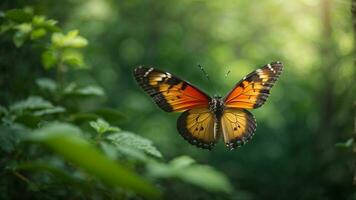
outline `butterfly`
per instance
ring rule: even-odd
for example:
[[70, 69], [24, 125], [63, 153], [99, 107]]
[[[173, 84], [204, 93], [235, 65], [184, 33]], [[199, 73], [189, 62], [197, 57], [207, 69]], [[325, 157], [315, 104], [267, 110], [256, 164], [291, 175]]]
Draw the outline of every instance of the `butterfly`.
[[136, 81], [161, 109], [167, 112], [183, 112], [179, 117], [177, 123], [177, 129], [181, 136], [190, 143], [198, 147], [211, 150], [217, 142], [220, 136], [222, 135], [227, 148], [231, 150], [243, 145], [252, 138], [256, 129], [256, 121], [253, 115], [246, 109], [253, 109], [261, 107], [267, 99], [270, 93], [272, 87], [282, 72], [283, 66], [281, 62], [272, 62], [252, 72], [239, 81], [235, 86], [224, 98], [217, 96], [210, 97], [201, 90], [189, 83], [169, 73], [153, 68], [145, 67], [141, 66], [134, 69], [134, 76]]

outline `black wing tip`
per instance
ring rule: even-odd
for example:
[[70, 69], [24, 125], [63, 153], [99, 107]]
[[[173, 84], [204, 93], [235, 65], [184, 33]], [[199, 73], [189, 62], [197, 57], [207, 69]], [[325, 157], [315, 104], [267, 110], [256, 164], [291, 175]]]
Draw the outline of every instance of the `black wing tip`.
[[269, 64], [273, 65], [283, 65], [281, 61], [274, 61]]
[[133, 69], [134, 74], [137, 75], [144, 73], [150, 69], [150, 67], [145, 66], [141, 65], [136, 67]]
[[280, 61], [273, 61], [275, 62], [271, 62], [270, 65], [271, 65], [275, 68], [278, 68], [279, 71], [283, 71], [282, 70], [284, 66], [282, 62]]

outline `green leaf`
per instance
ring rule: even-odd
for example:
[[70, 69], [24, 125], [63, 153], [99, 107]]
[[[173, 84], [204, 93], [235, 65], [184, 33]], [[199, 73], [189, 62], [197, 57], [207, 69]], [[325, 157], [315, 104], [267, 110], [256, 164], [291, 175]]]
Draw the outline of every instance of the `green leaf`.
[[37, 130], [28, 138], [32, 141], [42, 143], [50, 148], [65, 159], [71, 162], [87, 172], [88, 173], [100, 179], [105, 183], [109, 185], [126, 188], [138, 193], [148, 198], [156, 198], [160, 196], [159, 191], [150, 183], [142, 178], [134, 172], [124, 167], [118, 163], [108, 158], [101, 153], [91, 144], [80, 136], [81, 132], [78, 128], [72, 125], [60, 123], [54, 123]]
[[142, 151], [133, 147], [125, 145], [114, 145], [115, 150], [120, 153], [121, 156], [125, 158], [125, 159], [138, 161], [145, 162], [149, 161], [148, 156]]
[[28, 131], [27, 129], [26, 129], [22, 126], [18, 124], [12, 124], [11, 126], [7, 126], [3, 125], [0, 126], [0, 152], [4, 152], [9, 153], [16, 150], [17, 147], [20, 143]]
[[78, 88], [76, 91], [77, 94], [88, 96], [104, 96], [105, 94], [102, 88], [98, 86], [94, 85], [90, 85], [92, 86], [87, 86], [82, 88]]
[[16, 46], [17, 47], [18, 47], [22, 46], [25, 41], [28, 37], [30, 33], [32, 30], [32, 25], [28, 23], [23, 23], [16, 26], [15, 27], [17, 30], [13, 37], [13, 41]]
[[25, 22], [29, 22], [31, 21], [33, 16], [32, 13], [28, 12], [25, 11], [27, 10], [19, 9], [13, 9], [5, 12], [5, 17], [13, 21], [20, 23]]
[[354, 142], [354, 139], [352, 138], [348, 139], [346, 142], [342, 143], [336, 143], [335, 146], [341, 148], [351, 148]]
[[62, 113], [65, 112], [65, 108], [58, 106], [56, 107], [44, 109], [37, 111], [33, 112], [33, 115], [36, 116], [40, 116], [52, 114]]
[[117, 159], [118, 155], [118, 153], [114, 146], [106, 142], [102, 141], [99, 143], [102, 150], [105, 154], [105, 155], [114, 160]]
[[124, 131], [126, 132], [122, 132], [109, 135], [107, 138], [109, 140], [117, 147], [122, 147], [120, 146], [128, 147], [144, 152], [150, 155], [155, 157], [162, 158], [162, 154], [157, 150], [155, 146], [153, 146], [152, 142], [149, 140], [133, 133], [128, 132]]
[[[65, 112], [65, 110], [63, 107], [57, 106], [52, 105], [52, 103], [43, 99], [43, 98], [36, 96], [31, 96], [24, 100], [17, 102], [11, 106], [10, 107], [10, 111], [13, 112], [19, 116], [23, 115], [28, 114], [35, 116], [40, 116]], [[31, 119], [31, 116], [26, 116], [26, 118], [30, 117]], [[38, 118], [33, 120], [38, 121]]]
[[45, 36], [47, 32], [44, 28], [37, 28], [39, 29], [35, 29], [32, 31], [30, 36], [31, 40], [35, 40]]
[[96, 121], [92, 121], [90, 122], [90, 126], [94, 128], [97, 132], [97, 134], [98, 132], [100, 136], [101, 135], [106, 132], [115, 132], [120, 131], [120, 128], [112, 126], [104, 120], [102, 119], [97, 119]]
[[67, 95], [87, 96], [104, 96], [105, 94], [102, 88], [98, 86], [94, 85], [91, 85], [83, 87], [79, 87], [74, 83], [70, 83], [64, 90], [64, 94]]
[[153, 162], [148, 163], [147, 169], [152, 176], [159, 178], [177, 178], [181, 180], [192, 184], [206, 189], [211, 191], [220, 192], [224, 192], [228, 193], [232, 192], [232, 186], [226, 176], [222, 173], [209, 166], [196, 164], [193, 159], [187, 156], [181, 156], [173, 160], [168, 164]]
[[46, 90], [47, 90], [53, 93], [54, 92], [56, 91], [58, 87], [56, 82], [54, 80], [47, 78], [40, 78], [36, 80], [36, 83], [41, 89]]
[[73, 31], [69, 31], [65, 36], [63, 33], [54, 33], [52, 34], [52, 38], [51, 40], [54, 46], [58, 48], [81, 48], [86, 47], [88, 43], [86, 39], [83, 37], [78, 35], [80, 31], [76, 30], [71, 30]]
[[49, 49], [51, 50], [48, 50], [44, 51], [41, 55], [42, 63], [45, 69], [50, 69], [54, 67], [58, 62], [58, 57], [56, 51]]
[[24, 100], [20, 101], [13, 104], [10, 108], [11, 111], [16, 111], [31, 110], [44, 109], [53, 108], [54, 106], [48, 101], [47, 101], [40, 97], [36, 96], [31, 96]]
[[87, 68], [86, 64], [85, 66], [83, 55], [78, 51], [72, 49], [68, 49], [68, 50], [63, 51], [60, 58], [63, 63], [68, 65], [72, 67], [73, 68], [80, 69]]
[[56, 20], [52, 20], [52, 19], [47, 20], [45, 16], [34, 16], [32, 22], [33, 26], [37, 28], [41, 28], [47, 31], [47, 30], [49, 31], [56, 32], [60, 30], [57, 26], [56, 27], [57, 22]]

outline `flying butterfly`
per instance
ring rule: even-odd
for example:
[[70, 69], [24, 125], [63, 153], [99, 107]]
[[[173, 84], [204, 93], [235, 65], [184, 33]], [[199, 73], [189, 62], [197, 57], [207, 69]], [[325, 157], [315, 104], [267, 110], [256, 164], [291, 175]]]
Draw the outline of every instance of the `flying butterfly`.
[[253, 115], [246, 109], [253, 109], [261, 107], [265, 102], [270, 94], [270, 90], [281, 74], [283, 66], [281, 62], [272, 62], [252, 72], [239, 81], [231, 91], [223, 98], [219, 96], [211, 97], [193, 85], [169, 73], [155, 69], [141, 66], [134, 69], [134, 76], [136, 80], [146, 93], [151, 96], [155, 103], [162, 109], [167, 112], [183, 112], [178, 119], [177, 124], [177, 128], [181, 136], [190, 143], [198, 147], [211, 150], [222, 134], [226, 146], [231, 150], [244, 144], [251, 139], [256, 129], [256, 121]]

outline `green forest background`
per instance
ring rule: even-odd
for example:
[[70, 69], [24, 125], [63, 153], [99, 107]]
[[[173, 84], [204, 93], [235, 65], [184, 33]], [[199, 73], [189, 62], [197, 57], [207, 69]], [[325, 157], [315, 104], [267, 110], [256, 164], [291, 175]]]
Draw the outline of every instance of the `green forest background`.
[[[350, 0], [309, 0], [287, 1], [278, 0], [252, 1], [235, 0], [213, 1], [134, 0], [130, 1], [98, 0], [29, 1], [19, 0], [1, 0], [0, 8], [0, 199], [239, 199], [243, 200], [262, 199], [356, 199], [355, 188], [352, 184], [354, 169], [353, 143], [354, 107], [356, 96], [355, 44]], [[278, 60], [284, 63], [284, 71], [271, 92], [271, 96], [263, 107], [253, 111], [258, 125], [254, 138], [243, 147], [230, 151], [221, 142], [211, 151], [199, 149], [186, 142], [175, 129], [178, 115], [161, 111], [134, 81], [132, 70], [139, 65], [153, 66], [177, 75], [212, 95], [216, 92], [196, 65], [201, 64], [210, 75], [211, 80], [221, 95], [225, 94], [246, 74], [266, 64]]]

